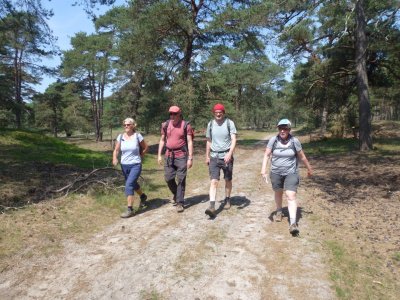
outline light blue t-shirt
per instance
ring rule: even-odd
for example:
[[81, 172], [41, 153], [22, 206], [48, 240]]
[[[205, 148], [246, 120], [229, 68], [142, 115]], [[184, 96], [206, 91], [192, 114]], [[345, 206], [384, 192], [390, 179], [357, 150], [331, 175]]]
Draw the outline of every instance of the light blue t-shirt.
[[[232, 142], [231, 136], [229, 134], [227, 122], [230, 122], [230, 134], [237, 134], [237, 130], [233, 121], [227, 118], [225, 118], [224, 122], [219, 125], [214, 119], [208, 123], [206, 134], [206, 138], [211, 138], [211, 149], [210, 156], [214, 158], [218, 158], [223, 159], [229, 150], [231, 146]], [[212, 137], [210, 137], [210, 132], [211, 122], [212, 124]]]
[[120, 143], [121, 155], [121, 165], [129, 165], [134, 164], [141, 163], [140, 149], [140, 145], [139, 144], [143, 139], [142, 135], [139, 133], [134, 133], [134, 134], [130, 140], [126, 140], [123, 138], [123, 134], [118, 135], [117, 139]]
[[286, 144], [281, 143], [281, 141], [275, 136], [268, 141], [267, 148], [272, 149], [274, 143], [276, 139], [277, 141], [276, 145], [272, 153], [271, 166], [271, 171], [272, 173], [284, 176], [290, 174], [297, 173], [298, 169], [297, 156], [293, 148], [292, 142], [297, 152], [302, 150], [302, 146], [299, 140], [295, 137], [291, 137], [289, 142]]

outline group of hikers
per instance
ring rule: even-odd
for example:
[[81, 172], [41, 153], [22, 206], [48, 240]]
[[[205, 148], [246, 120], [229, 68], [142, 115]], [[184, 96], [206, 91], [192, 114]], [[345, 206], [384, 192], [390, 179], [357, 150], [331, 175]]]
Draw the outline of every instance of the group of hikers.
[[[298, 160], [302, 161], [306, 167], [308, 176], [312, 175], [312, 168], [305, 155], [299, 140], [291, 135], [291, 122], [287, 119], [282, 119], [277, 124], [278, 134], [270, 139], [266, 147], [261, 170], [261, 175], [268, 184], [268, 176], [273, 187], [276, 206], [274, 216], [275, 222], [281, 222], [283, 217], [282, 206], [284, 190], [288, 200], [289, 222], [289, 232], [296, 236], [299, 232], [297, 221], [297, 207], [296, 194], [300, 179], [298, 167]], [[161, 125], [161, 136], [158, 149], [158, 165], [164, 165], [164, 177], [172, 196], [172, 200], [178, 213], [183, 213], [187, 170], [193, 166], [193, 142], [194, 132], [190, 123], [182, 118], [182, 110], [177, 106], [170, 106], [169, 111], [170, 118]], [[206, 131], [206, 162], [208, 166], [210, 178], [209, 199], [209, 206], [204, 212], [211, 218], [216, 218], [215, 204], [217, 196], [217, 190], [222, 169], [225, 182], [225, 197], [223, 203], [224, 209], [230, 209], [231, 203], [232, 179], [237, 130], [234, 122], [225, 116], [225, 106], [219, 103], [214, 105], [212, 112], [214, 118], [208, 123]], [[135, 214], [133, 207], [135, 191], [139, 196], [141, 205], [145, 205], [148, 196], [142, 191], [138, 182], [142, 169], [142, 158], [148, 150], [148, 146], [141, 134], [136, 131], [136, 121], [131, 118], [126, 118], [123, 123], [124, 133], [118, 135], [113, 153], [113, 166], [118, 165], [118, 156], [121, 151], [120, 165], [125, 179], [125, 194], [127, 198], [127, 209], [120, 217], [129, 218]], [[268, 170], [269, 161], [271, 165], [269, 175]]]

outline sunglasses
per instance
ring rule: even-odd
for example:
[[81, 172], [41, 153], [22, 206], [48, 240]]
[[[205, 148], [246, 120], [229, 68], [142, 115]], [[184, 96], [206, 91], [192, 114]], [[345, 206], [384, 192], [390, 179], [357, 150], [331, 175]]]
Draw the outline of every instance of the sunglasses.
[[132, 124], [123, 124], [124, 127], [128, 127], [132, 126]]
[[173, 115], [177, 115], [178, 113], [171, 112], [168, 114]]
[[286, 127], [278, 127], [278, 130], [285, 130], [285, 131], [289, 130], [289, 128], [285, 126]]

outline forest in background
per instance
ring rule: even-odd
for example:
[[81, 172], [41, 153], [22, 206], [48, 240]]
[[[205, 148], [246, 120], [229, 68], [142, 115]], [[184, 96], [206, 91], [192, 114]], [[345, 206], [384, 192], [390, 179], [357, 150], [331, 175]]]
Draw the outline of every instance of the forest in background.
[[[349, 132], [359, 139], [359, 149], [372, 150], [371, 120], [400, 120], [400, 42], [399, 1], [379, 0], [336, 1], [210, 0], [148, 0], [126, 1], [124, 6], [111, 7], [104, 15], [96, 16], [93, 9], [97, 5], [112, 5], [114, 0], [90, 0], [70, 1], [84, 8], [95, 24], [95, 33], [80, 32], [71, 38], [72, 50], [58, 52], [48, 20], [53, 13], [43, 8], [41, 0], [0, 0], [0, 127], [37, 129], [55, 135], [94, 134], [96, 140], [101, 141], [104, 133], [117, 126], [128, 116], [134, 117], [143, 132], [155, 132], [166, 117], [167, 108], [174, 103], [181, 106], [185, 116], [198, 131], [205, 127], [212, 106], [217, 102], [225, 103], [229, 115], [242, 128], [272, 128], [279, 118], [286, 117], [310, 130], [319, 130], [321, 134], [330, 133], [337, 137], [342, 137]], [[34, 90], [45, 73], [57, 77], [57, 82], [50, 85], [43, 94]], [[61, 54], [61, 64], [56, 70], [42, 64], [42, 58]], [[112, 89], [112, 96], [105, 97], [106, 89]]]

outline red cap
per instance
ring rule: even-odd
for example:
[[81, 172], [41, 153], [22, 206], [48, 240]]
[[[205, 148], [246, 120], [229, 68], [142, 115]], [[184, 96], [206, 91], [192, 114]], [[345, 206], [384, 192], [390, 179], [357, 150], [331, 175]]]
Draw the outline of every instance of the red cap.
[[219, 103], [215, 105], [214, 104], [213, 111], [214, 112], [218, 110], [225, 112], [225, 108], [224, 105], [223, 105]]
[[179, 107], [177, 106], [172, 106], [169, 108], [169, 112], [174, 113], [180, 113], [181, 111]]

